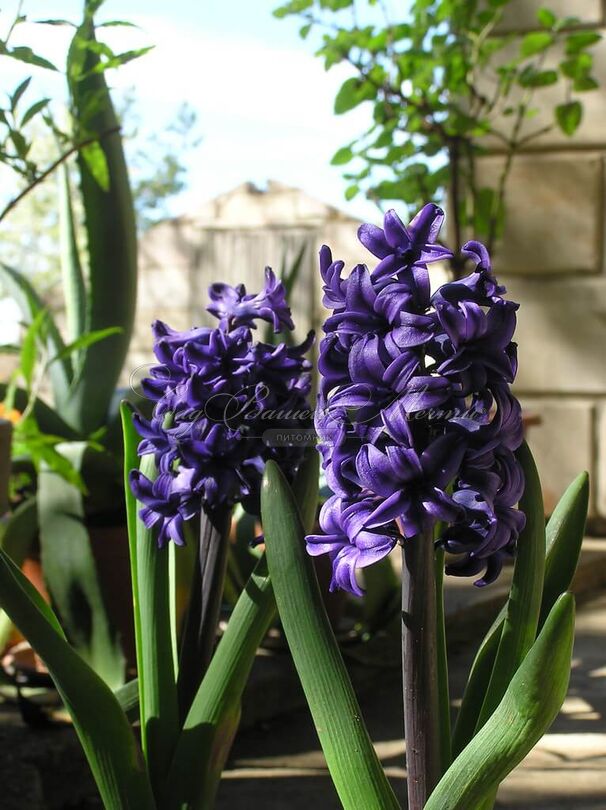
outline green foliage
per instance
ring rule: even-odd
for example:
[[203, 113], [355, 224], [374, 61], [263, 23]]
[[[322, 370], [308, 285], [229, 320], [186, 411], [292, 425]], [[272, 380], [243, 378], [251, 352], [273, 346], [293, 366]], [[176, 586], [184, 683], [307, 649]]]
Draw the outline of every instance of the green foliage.
[[155, 810], [155, 805], [145, 764], [133, 732], [118, 701], [104, 682], [73, 649], [66, 640], [57, 618], [38, 593], [6, 554], [0, 549], [0, 604], [45, 662], [65, 705], [70, 713], [105, 806], [117, 810]]
[[554, 606], [543, 629], [509, 684], [505, 693], [494, 713], [481, 730], [455, 760], [434, 790], [425, 806], [426, 810], [460, 810], [483, 807], [483, 801], [490, 800], [501, 781], [519, 764], [550, 726], [560, 709], [568, 687], [574, 631], [574, 598], [569, 594], [562, 594]]
[[[589, 484], [587, 473], [583, 473], [572, 482], [560, 500], [549, 521], [546, 530], [547, 546], [544, 570], [544, 581], [538, 626], [542, 626], [559, 596], [570, 588], [579, 559], [588, 506]], [[497, 618], [480, 646], [473, 663], [457, 719], [453, 737], [453, 748], [456, 756], [474, 735], [477, 726], [479, 714], [494, 670], [497, 651], [501, 642], [506, 615], [509, 609], [507, 604]]]
[[[52, 469], [43, 464], [38, 475], [37, 501], [41, 558], [45, 579], [64, 628], [74, 647], [85, 661], [114, 689], [124, 682], [124, 659], [118, 638], [110, 625], [107, 617], [88, 530], [84, 521], [85, 511], [83, 492]], [[86, 454], [99, 455], [82, 441], [57, 445], [57, 449], [76, 471], [83, 472]]]
[[395, 810], [399, 805], [384, 774], [363, 721], [349, 678], [323, 605], [312, 561], [305, 551], [304, 530], [295, 498], [282, 473], [275, 463], [271, 461], [267, 464], [261, 499], [262, 521], [267, 549], [268, 564], [280, 616], [335, 787], [344, 808], [354, 810], [363, 807], [369, 810]]
[[[333, 155], [332, 165], [353, 164], [345, 175], [347, 200], [361, 193], [380, 204], [394, 199], [405, 204], [411, 214], [428, 201], [442, 202], [450, 192], [450, 211], [458, 251], [467, 228], [492, 248], [504, 229], [505, 193], [514, 155], [531, 141], [556, 127], [572, 137], [582, 121], [582, 101], [574, 96], [597, 88], [591, 50], [602, 38], [596, 31], [576, 31], [574, 18], [561, 18], [546, 7], [537, 12], [537, 30], [524, 34], [499, 34], [498, 24], [511, 0], [480, 3], [463, 0], [414, 0], [406, 11], [390, 19], [386, 4], [374, 2], [359, 10], [350, 1], [294, 0], [279, 7], [274, 13], [279, 18], [295, 16], [304, 23], [300, 31], [302, 38], [314, 37], [327, 70], [336, 65], [347, 66], [352, 75], [343, 82], [335, 100], [335, 112], [340, 115], [366, 103], [373, 119], [369, 129]], [[483, 150], [480, 139], [487, 136], [507, 154], [502, 174], [492, 188], [481, 188], [476, 173], [476, 158]], [[561, 86], [561, 102], [553, 107], [541, 90], [556, 84]], [[550, 114], [554, 124], [533, 125], [532, 120], [538, 109]]]

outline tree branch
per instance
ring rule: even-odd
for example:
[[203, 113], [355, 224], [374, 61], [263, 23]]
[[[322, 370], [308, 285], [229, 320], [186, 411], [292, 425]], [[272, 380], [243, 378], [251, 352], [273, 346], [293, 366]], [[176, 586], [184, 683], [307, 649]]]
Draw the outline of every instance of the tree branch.
[[98, 142], [109, 135], [120, 132], [120, 126], [112, 128], [101, 134], [87, 139], [79, 143], [74, 145], [56, 160], [32, 182], [8, 203], [0, 213], [0, 222], [2, 222], [11, 211], [20, 202], [36, 187], [47, 178], [61, 165], [74, 154], [92, 143]]

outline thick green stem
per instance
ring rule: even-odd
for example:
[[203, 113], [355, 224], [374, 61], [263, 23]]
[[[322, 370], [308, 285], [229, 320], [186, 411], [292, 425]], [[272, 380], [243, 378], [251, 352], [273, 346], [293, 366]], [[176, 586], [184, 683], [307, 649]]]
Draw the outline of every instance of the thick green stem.
[[428, 798], [440, 777], [440, 705], [437, 675], [438, 671], [436, 632], [436, 601], [433, 532], [427, 529], [423, 534], [403, 542], [402, 591], [402, 639], [404, 711], [406, 746], [408, 810], [422, 810]]

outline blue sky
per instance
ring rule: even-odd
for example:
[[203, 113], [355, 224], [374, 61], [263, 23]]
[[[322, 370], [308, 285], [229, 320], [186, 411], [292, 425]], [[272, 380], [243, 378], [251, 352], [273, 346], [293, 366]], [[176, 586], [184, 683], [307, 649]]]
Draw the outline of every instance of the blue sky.
[[[116, 48], [155, 44], [154, 52], [110, 75], [110, 80], [118, 90], [135, 86], [144, 129], [162, 129], [182, 101], [188, 101], [198, 113], [202, 143], [187, 159], [189, 167], [189, 190], [174, 204], [174, 211], [193, 212], [201, 202], [248, 180], [261, 184], [269, 178], [303, 188], [308, 193], [361, 217], [377, 218], [377, 208], [361, 199], [346, 203], [343, 197], [345, 185], [339, 169], [328, 164], [335, 150], [351, 139], [369, 123], [369, 110], [361, 108], [341, 118], [331, 113], [335, 94], [348, 72], [341, 66], [325, 73], [321, 60], [313, 56], [312, 43], [300, 41], [295, 19], [276, 20], [271, 13], [278, 0], [201, 0], [146, 1], [142, 0], [106, 0], [99, 19], [124, 19], [137, 23], [142, 30], [108, 29], [108, 38]], [[24, 8], [30, 19], [52, 16], [78, 20], [82, 3], [75, 0], [26, 0]], [[46, 28], [28, 29], [22, 33], [50, 58], [61, 58], [69, 31]], [[35, 78], [60, 93], [48, 73]], [[0, 20], [4, 28], [11, 3], [5, 3]]]

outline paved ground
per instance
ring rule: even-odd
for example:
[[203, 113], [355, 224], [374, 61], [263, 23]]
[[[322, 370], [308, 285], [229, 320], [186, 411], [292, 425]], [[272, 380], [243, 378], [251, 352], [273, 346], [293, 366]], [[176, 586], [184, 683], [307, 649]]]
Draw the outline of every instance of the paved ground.
[[[577, 614], [577, 631], [570, 690], [561, 714], [548, 734], [501, 788], [497, 806], [503, 810], [606, 810], [606, 554], [603, 541], [587, 541], [577, 579], [577, 589], [585, 593]], [[301, 690], [286, 654], [260, 656], [245, 704], [244, 727], [237, 739], [219, 793], [216, 810], [339, 810], [340, 806], [330, 782], [308, 713], [302, 708]], [[0, 810], [101, 810], [101, 805], [74, 733], [70, 727], [55, 727], [33, 731], [24, 726], [14, 706], [0, 703]], [[402, 737], [400, 683], [393, 649], [373, 650], [371, 659], [379, 658], [386, 667], [372, 669], [358, 657], [351, 669], [360, 692], [362, 710], [382, 762], [399, 795], [405, 794], [404, 747]], [[476, 644], [469, 640], [490, 623], [507, 590], [507, 571], [496, 586], [478, 591], [466, 581], [448, 578], [447, 617], [452, 645], [451, 674], [453, 699], [461, 695]]]
[[[561, 713], [552, 728], [535, 749], [501, 787], [497, 808], [516, 810], [606, 810], [606, 594], [581, 604], [577, 616], [577, 630], [570, 689]], [[310, 719], [306, 710], [240, 733], [220, 790], [217, 810], [283, 810], [307, 810], [311, 806], [321, 810], [339, 810], [340, 805], [328, 778]], [[380, 757], [399, 795], [405, 793], [404, 747], [402, 740], [400, 685], [397, 678], [388, 675], [377, 680], [375, 688], [362, 702], [362, 710]], [[451, 663], [452, 695], [460, 696], [472, 656], [470, 650], [455, 656]]]

